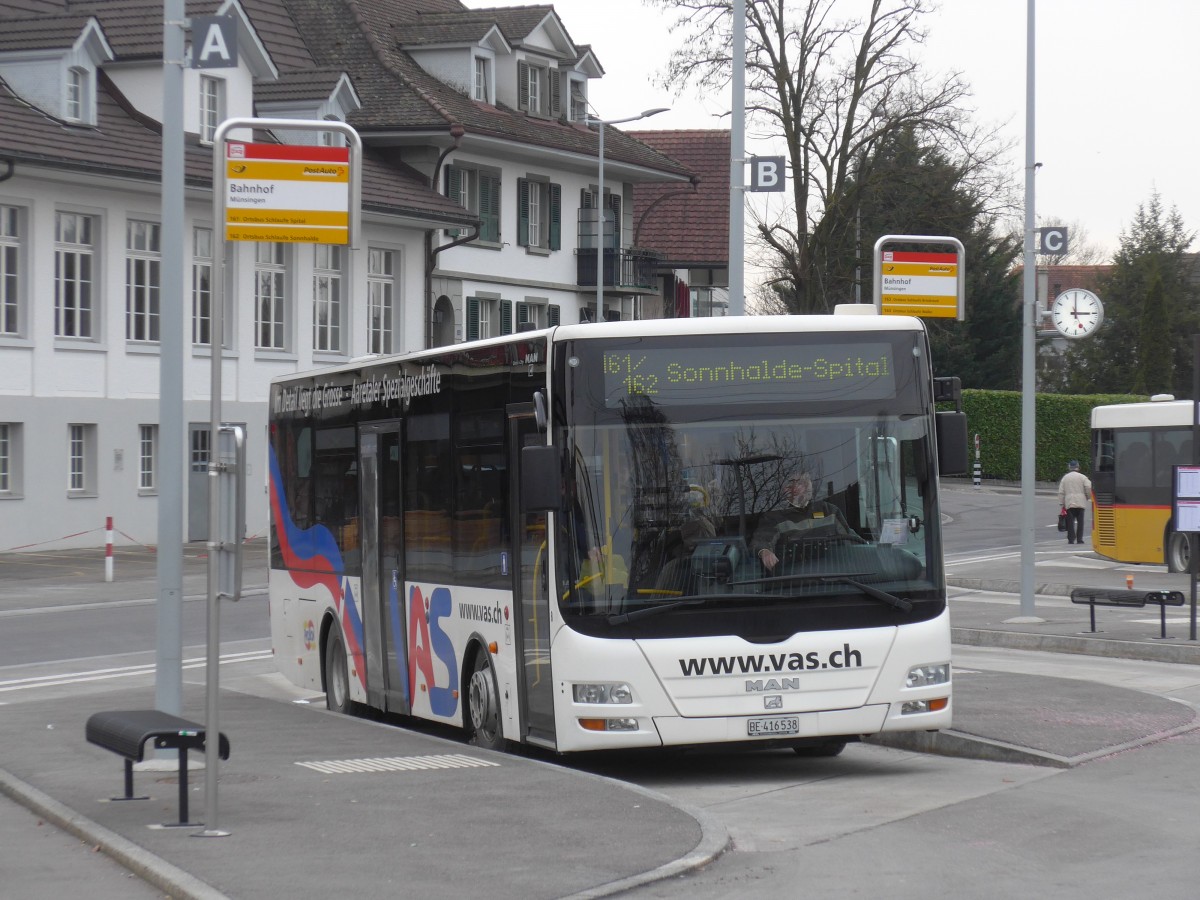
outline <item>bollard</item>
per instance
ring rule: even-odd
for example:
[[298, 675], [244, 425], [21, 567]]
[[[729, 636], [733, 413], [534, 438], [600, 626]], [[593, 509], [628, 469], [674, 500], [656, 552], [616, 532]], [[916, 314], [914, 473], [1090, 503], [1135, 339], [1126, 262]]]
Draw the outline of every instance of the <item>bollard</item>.
[[113, 517], [109, 515], [106, 519], [106, 527], [105, 576], [105, 582], [113, 582]]
[[980, 436], [977, 432], [974, 436], [974, 442], [975, 460], [973, 470], [973, 484], [974, 488], [981, 488], [981, 468], [980, 453], [981, 445]]

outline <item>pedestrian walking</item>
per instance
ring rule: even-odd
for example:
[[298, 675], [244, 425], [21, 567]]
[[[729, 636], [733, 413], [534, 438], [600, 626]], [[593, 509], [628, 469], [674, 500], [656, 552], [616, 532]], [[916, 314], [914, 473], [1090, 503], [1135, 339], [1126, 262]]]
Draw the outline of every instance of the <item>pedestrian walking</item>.
[[1065, 510], [1067, 527], [1066, 531], [1069, 544], [1083, 544], [1084, 522], [1084, 510], [1090, 504], [1092, 486], [1090, 481], [1079, 469], [1079, 460], [1071, 459], [1068, 465], [1068, 471], [1059, 482], [1058, 493], [1060, 509]]

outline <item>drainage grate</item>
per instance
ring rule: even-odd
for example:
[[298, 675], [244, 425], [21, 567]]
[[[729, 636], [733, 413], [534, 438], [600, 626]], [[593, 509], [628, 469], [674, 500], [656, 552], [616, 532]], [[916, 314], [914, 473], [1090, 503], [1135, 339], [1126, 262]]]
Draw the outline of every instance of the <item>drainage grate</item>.
[[298, 762], [295, 764], [326, 774], [350, 774], [372, 772], [450, 769], [499, 766], [499, 763], [459, 754], [444, 755], [380, 758]]

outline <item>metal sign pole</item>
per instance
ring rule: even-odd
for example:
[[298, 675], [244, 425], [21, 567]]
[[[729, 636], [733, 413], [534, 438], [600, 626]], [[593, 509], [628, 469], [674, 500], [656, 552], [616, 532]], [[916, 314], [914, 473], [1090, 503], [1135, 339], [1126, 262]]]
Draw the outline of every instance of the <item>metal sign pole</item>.
[[[1193, 372], [1192, 395], [1193, 414], [1192, 435], [1192, 463], [1200, 467], [1200, 334], [1193, 334]], [[1200, 534], [1188, 534], [1190, 582], [1190, 615], [1189, 640], [1197, 641], [1197, 581], [1200, 568]]]
[[[352, 252], [360, 241], [362, 144], [356, 130], [342, 122], [276, 119], [233, 118], [220, 123], [213, 136], [213, 271], [210, 317], [210, 416], [208, 482], [209, 491], [208, 590], [208, 619], [206, 681], [206, 827], [198, 836], [228, 836], [218, 826], [219, 712], [219, 658], [220, 650], [219, 603], [222, 598], [236, 600], [240, 592], [241, 546], [244, 527], [244, 440], [239, 427], [222, 426], [222, 373], [227, 237], [226, 199], [229, 192], [226, 143], [228, 135], [235, 130], [334, 132], [344, 136], [349, 146], [350, 166], [347, 200], [347, 246]], [[354, 260], [347, 254], [348, 285], [353, 283]], [[233, 450], [224, 448], [224, 435], [233, 435]], [[223, 503], [221, 495], [227, 491], [232, 497]], [[222, 518], [222, 509], [234, 518]]]

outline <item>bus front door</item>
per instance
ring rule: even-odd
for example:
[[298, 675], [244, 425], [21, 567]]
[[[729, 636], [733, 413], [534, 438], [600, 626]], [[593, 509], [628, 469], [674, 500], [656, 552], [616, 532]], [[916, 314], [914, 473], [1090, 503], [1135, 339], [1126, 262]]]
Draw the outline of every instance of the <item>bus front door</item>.
[[518, 663], [521, 669], [519, 684], [521, 707], [525, 712], [521, 735], [533, 744], [555, 748], [553, 705], [553, 683], [550, 658], [549, 549], [547, 538], [547, 515], [543, 512], [528, 512], [520, 507], [521, 447], [545, 443], [545, 435], [537, 430], [531, 403], [508, 406], [509, 479], [512, 546], [515, 558], [512, 568], [514, 604], [519, 613], [515, 616]]
[[400, 422], [385, 422], [359, 426], [359, 464], [361, 499], [359, 525], [362, 560], [362, 609], [368, 702], [372, 707], [406, 715], [410, 710], [408, 693], [405, 687], [406, 662], [403, 605], [403, 575], [401, 559]]

